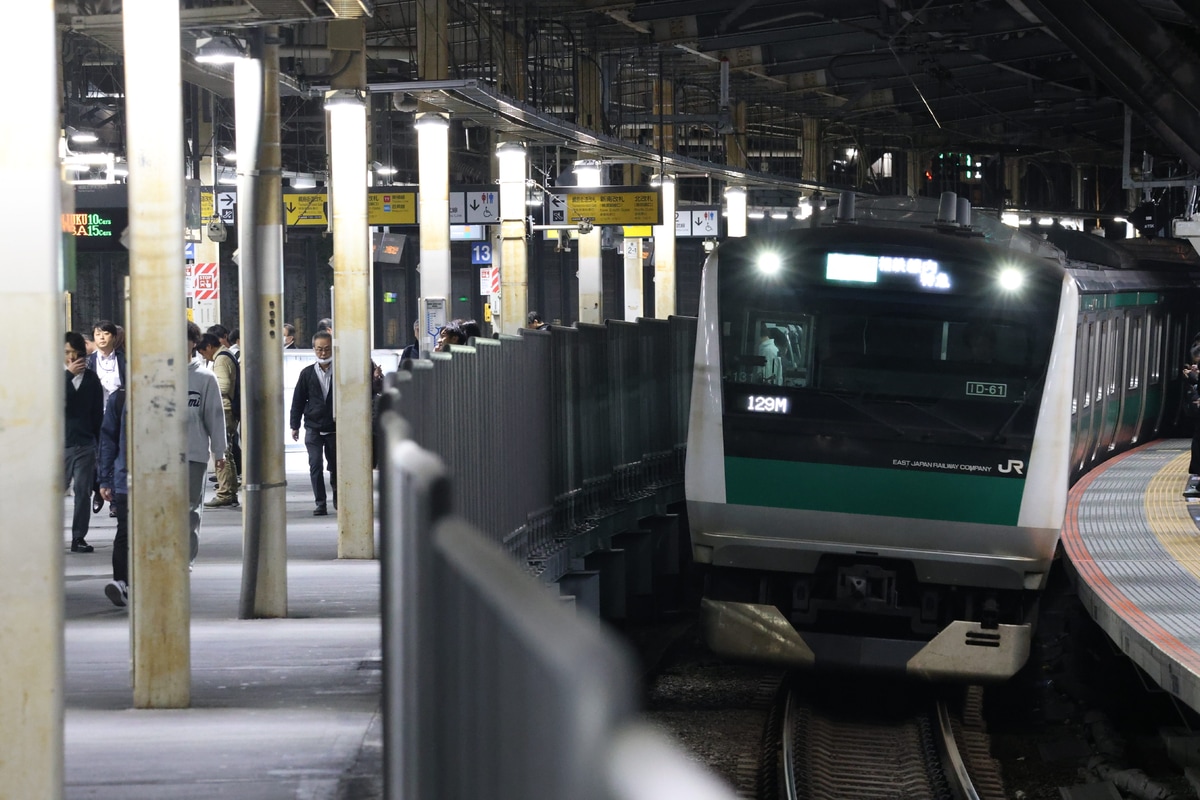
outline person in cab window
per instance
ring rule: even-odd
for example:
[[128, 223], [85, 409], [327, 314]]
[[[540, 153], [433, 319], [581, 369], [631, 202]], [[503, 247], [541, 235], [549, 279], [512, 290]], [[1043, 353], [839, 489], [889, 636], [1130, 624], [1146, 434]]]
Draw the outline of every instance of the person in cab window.
[[764, 326], [758, 348], [758, 355], [764, 358], [765, 362], [760, 368], [760, 378], [762, 383], [774, 385], [783, 385], [783, 366], [779, 346], [771, 335], [772, 331]]

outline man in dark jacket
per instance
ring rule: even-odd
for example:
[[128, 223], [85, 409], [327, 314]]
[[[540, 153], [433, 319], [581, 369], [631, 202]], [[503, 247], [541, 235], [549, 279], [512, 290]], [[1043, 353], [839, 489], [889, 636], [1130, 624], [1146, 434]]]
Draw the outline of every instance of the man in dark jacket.
[[70, 331], [65, 334], [65, 435], [64, 468], [67, 484], [73, 487], [72, 552], [92, 553], [94, 548], [85, 541], [92, 511], [90, 502], [96, 471], [97, 443], [104, 411], [105, 393], [101, 381], [94, 371], [86, 366], [86, 343], [81, 333]]
[[290, 427], [293, 440], [298, 441], [302, 417], [305, 429], [305, 443], [308, 454], [310, 475], [315, 501], [314, 516], [327, 516], [326, 487], [323, 472], [326, 461], [333, 490], [333, 506], [337, 508], [336, 462], [336, 426], [334, 416], [334, 389], [332, 337], [327, 330], [319, 330], [312, 340], [316, 362], [301, 370], [295, 389], [290, 411]]
[[126, 416], [124, 412], [126, 392], [119, 389], [110, 396], [101, 428], [99, 450], [99, 481], [101, 496], [110, 503], [116, 513], [117, 525], [113, 544], [112, 565], [113, 579], [105, 587], [105, 594], [115, 605], [123, 607], [128, 603], [129, 590], [128, 553], [128, 492]]
[[[110, 395], [119, 388], [127, 388], [123, 330], [110, 320], [100, 320], [93, 325], [93, 338], [95, 349], [87, 358], [86, 366], [99, 377], [103, 390], [104, 403], [107, 404]], [[98, 513], [104, 505], [97, 486], [93, 486], [92, 512]], [[110, 516], [115, 516], [115, 510], [111, 510]]]

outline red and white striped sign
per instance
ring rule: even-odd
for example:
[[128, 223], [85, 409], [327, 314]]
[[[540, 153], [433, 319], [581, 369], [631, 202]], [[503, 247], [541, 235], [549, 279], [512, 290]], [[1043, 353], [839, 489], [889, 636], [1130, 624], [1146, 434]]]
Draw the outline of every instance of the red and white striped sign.
[[192, 285], [195, 300], [220, 300], [220, 275], [217, 263], [206, 262], [208, 263], [196, 263], [193, 268]]
[[499, 295], [501, 292], [501, 283], [500, 268], [493, 266], [491, 269], [490, 281], [491, 295]]

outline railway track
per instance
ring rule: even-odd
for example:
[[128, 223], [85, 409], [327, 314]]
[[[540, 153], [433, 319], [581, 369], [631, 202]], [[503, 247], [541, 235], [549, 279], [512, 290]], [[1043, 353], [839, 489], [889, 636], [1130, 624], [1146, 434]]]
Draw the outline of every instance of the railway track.
[[[779, 788], [774, 794], [760, 785], [760, 796], [791, 800], [829, 800], [869, 798], [883, 800], [1003, 800], [1004, 792], [997, 767], [990, 757], [979, 711], [981, 691], [975, 686], [959, 699], [932, 696], [903, 687], [904, 697], [846, 686], [844, 692], [813, 691], [814, 687], [793, 683], [781, 699], [779, 746], [775, 753]], [[772, 759], [772, 753], [764, 747], [763, 758]]]

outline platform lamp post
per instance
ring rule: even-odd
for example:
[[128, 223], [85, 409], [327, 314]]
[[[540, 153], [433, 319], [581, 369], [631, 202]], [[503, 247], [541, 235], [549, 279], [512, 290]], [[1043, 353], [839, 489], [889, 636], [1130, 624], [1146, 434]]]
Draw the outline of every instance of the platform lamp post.
[[370, 269], [367, 175], [368, 171], [366, 94], [358, 89], [330, 90], [325, 99], [330, 131], [334, 289], [334, 338], [335, 414], [338, 422], [335, 502], [338, 512], [338, 558], [374, 558], [373, 521], [374, 517], [371, 449]]
[[528, 274], [525, 218], [526, 210], [526, 175], [527, 153], [523, 144], [509, 140], [496, 147], [499, 166], [500, 244], [501, 293], [499, 332], [514, 335], [525, 323], [528, 310]]
[[745, 237], [747, 233], [747, 193], [745, 187], [733, 186], [726, 189], [724, 193], [726, 209], [726, 223], [728, 238]]
[[416, 114], [415, 126], [418, 138], [419, 197], [420, 209], [420, 308], [423, 341], [421, 350], [432, 350], [438, 329], [450, 318], [448, 305], [451, 294], [451, 276], [449, 224], [449, 121], [444, 114], [427, 111]]

